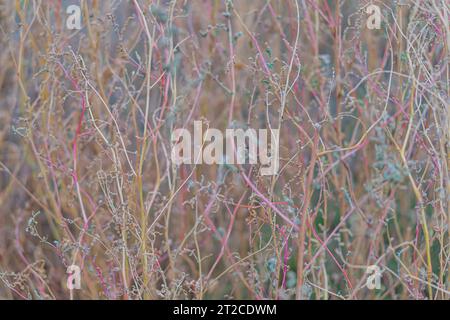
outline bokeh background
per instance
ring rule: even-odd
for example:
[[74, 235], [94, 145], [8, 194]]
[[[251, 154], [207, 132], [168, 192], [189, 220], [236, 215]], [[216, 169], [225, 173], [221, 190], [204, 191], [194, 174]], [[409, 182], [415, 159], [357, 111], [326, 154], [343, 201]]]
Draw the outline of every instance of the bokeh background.
[[[345, 0], [316, 0], [80, 1], [1, 0], [0, 9], [0, 299], [449, 299], [449, 95], [450, 3], [445, 0], [364, 1]], [[204, 128], [280, 128], [280, 170], [276, 176], [259, 176], [259, 165], [174, 165], [170, 162], [171, 134], [177, 127], [192, 129], [194, 120], [202, 120]], [[81, 30], [68, 30], [66, 8], [73, 3], [81, 8]], [[367, 5], [377, 4], [381, 11], [381, 29], [367, 29]], [[81, 267], [81, 290], [69, 290], [66, 283], [70, 264]], [[380, 268], [380, 289], [368, 290], [369, 266]]]

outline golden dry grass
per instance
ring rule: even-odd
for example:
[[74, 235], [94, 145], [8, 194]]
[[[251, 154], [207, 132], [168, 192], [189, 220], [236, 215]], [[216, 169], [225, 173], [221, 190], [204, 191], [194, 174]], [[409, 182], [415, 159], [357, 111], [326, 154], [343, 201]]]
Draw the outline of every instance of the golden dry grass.
[[[450, 7], [446, 0], [364, 1], [345, 0], [229, 1], [82, 1], [82, 30], [66, 29], [66, 7], [79, 1], [0, 1], [0, 297], [4, 299], [210, 299], [449, 299], [449, 181]], [[275, 176], [259, 176], [258, 165], [171, 165], [171, 134], [175, 128], [192, 128], [194, 119], [221, 130], [233, 127], [280, 128], [280, 171]], [[373, 2], [382, 7], [382, 29], [367, 29], [365, 6]], [[81, 290], [66, 289], [66, 268], [73, 263], [81, 267]], [[382, 269], [381, 289], [371, 291], [366, 287], [367, 267], [374, 265]]]

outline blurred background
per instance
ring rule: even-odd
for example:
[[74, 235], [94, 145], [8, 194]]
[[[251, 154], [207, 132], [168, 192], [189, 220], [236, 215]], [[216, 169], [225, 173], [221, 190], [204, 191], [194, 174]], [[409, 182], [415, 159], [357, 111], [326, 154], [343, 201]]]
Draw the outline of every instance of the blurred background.
[[[366, 1], [342, 0], [318, 0], [80, 1], [0, 0], [0, 299], [449, 299], [449, 95], [450, 4], [444, 0]], [[259, 176], [259, 165], [173, 165], [170, 160], [172, 131], [178, 128], [193, 129], [193, 121], [203, 121], [203, 128], [280, 128], [280, 170], [274, 176]], [[81, 289], [68, 290], [66, 269], [73, 264], [81, 268]], [[68, 29], [67, 19], [76, 19], [76, 13], [66, 11], [70, 4], [80, 7], [81, 29]], [[380, 8], [380, 29], [367, 28], [377, 12], [365, 11], [371, 4]], [[371, 291], [367, 282], [376, 265], [381, 284]]]

